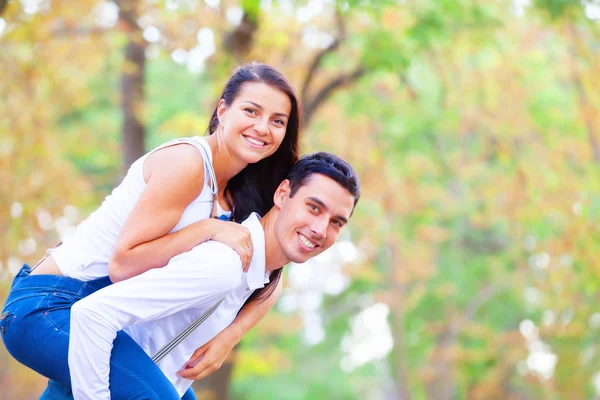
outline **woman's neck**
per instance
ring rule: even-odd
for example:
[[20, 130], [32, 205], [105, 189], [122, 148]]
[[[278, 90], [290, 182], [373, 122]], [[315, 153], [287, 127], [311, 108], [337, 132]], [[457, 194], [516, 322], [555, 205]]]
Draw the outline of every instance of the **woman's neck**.
[[218, 186], [220, 193], [225, 188], [229, 180], [243, 170], [248, 164], [234, 156], [220, 139], [220, 135], [215, 132], [205, 138], [211, 149], [212, 155], [212, 162]]

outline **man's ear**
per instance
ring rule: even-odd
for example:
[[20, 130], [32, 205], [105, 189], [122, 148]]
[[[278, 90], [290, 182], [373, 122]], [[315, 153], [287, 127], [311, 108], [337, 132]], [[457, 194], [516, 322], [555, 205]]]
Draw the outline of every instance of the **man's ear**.
[[224, 115], [228, 109], [224, 99], [221, 99], [218, 104], [217, 107], [217, 117], [220, 125], [221, 124], [222, 125]]
[[282, 181], [275, 192], [274, 197], [274, 205], [279, 208], [281, 208], [285, 201], [289, 196], [291, 189], [290, 182], [288, 179], [284, 179], [286, 180]]

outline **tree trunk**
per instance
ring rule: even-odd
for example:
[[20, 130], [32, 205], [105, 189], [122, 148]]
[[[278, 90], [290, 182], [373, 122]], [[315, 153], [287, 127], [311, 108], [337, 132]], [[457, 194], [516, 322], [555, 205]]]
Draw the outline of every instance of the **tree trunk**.
[[121, 105], [123, 116], [122, 138], [123, 154], [123, 168], [125, 172], [133, 162], [144, 154], [145, 150], [145, 127], [142, 120], [142, 110], [144, 98], [144, 81], [145, 53], [145, 47], [140, 27], [138, 26], [129, 24], [131, 31], [128, 33], [129, 39], [125, 49], [125, 57], [122, 68], [121, 91]]
[[391, 304], [391, 327], [394, 345], [393, 356], [394, 377], [396, 392], [399, 400], [410, 400], [410, 395], [408, 377], [408, 369], [406, 356], [404, 332], [404, 313], [406, 288], [406, 284], [399, 282], [394, 276], [394, 270], [401, 267], [400, 263], [399, 244], [391, 238], [388, 244], [391, 254], [391, 273], [389, 278], [392, 285], [394, 296], [394, 304]]
[[228, 52], [235, 56], [238, 63], [242, 63], [245, 59], [246, 55], [250, 52], [254, 42], [254, 36], [258, 28], [258, 21], [257, 16], [248, 14], [248, 12], [244, 12], [241, 23], [234, 31], [227, 35], [224, 41], [224, 45]]
[[582, 119], [585, 125], [588, 141], [591, 148], [593, 159], [596, 163], [600, 163], [600, 143], [597, 137], [597, 128], [595, 122], [596, 109], [588, 97], [584, 86], [583, 79], [578, 67], [578, 58], [580, 55], [577, 48], [582, 46], [578, 42], [578, 36], [573, 25], [569, 25], [569, 32], [571, 40], [571, 53], [572, 58], [570, 62], [572, 79], [577, 97], [578, 108]]
[[434, 353], [431, 360], [432, 367], [435, 372], [434, 378], [429, 384], [426, 390], [430, 400], [449, 400], [455, 397], [456, 390], [451, 368], [452, 368], [449, 358], [449, 351], [456, 341], [456, 333], [452, 327], [452, 323], [450, 323], [447, 329], [437, 337]]

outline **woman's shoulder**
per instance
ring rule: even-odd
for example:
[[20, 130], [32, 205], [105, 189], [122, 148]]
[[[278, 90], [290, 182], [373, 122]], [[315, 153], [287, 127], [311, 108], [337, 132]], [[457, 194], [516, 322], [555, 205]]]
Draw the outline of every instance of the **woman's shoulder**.
[[202, 178], [204, 175], [204, 155], [194, 146], [184, 141], [156, 149], [155, 151], [148, 155], [145, 165], [150, 174], [159, 169], [163, 171], [176, 174], [176, 176], [195, 178]]

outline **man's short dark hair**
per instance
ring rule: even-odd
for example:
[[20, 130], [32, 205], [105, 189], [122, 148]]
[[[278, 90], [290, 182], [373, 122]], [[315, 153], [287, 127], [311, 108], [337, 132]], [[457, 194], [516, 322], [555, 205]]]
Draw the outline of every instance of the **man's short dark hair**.
[[300, 187], [304, 185], [309, 177], [314, 174], [321, 174], [334, 180], [347, 190], [354, 198], [354, 206], [356, 206], [360, 196], [360, 185], [356, 171], [345, 161], [339, 157], [330, 153], [324, 152], [319, 152], [306, 155], [300, 158], [293, 166], [287, 177], [290, 182], [290, 197], [293, 197]]

